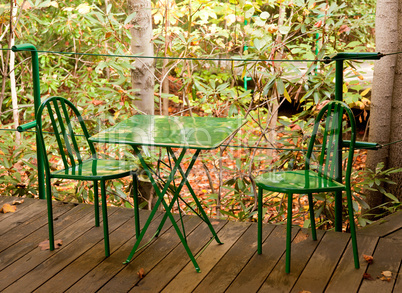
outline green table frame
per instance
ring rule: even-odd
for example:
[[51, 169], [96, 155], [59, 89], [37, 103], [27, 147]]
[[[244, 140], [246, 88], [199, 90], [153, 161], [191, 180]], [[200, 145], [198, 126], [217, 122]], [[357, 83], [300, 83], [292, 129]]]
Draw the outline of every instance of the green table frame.
[[[124, 263], [129, 263], [136, 252], [158, 208], [162, 204], [166, 212], [154, 236], [158, 236], [165, 222], [169, 218], [195, 268], [197, 272], [201, 271], [197, 262], [187, 243], [185, 232], [180, 230], [171, 212], [174, 204], [180, 197], [181, 188], [186, 184], [199, 211], [198, 215], [208, 226], [212, 234], [211, 240], [207, 244], [211, 243], [215, 239], [217, 243], [222, 244], [212, 225], [187, 179], [201, 151], [215, 149], [219, 147], [237, 130], [245, 123], [246, 119], [235, 118], [197, 117], [174, 116], [136, 115], [116, 125], [89, 138], [91, 142], [102, 143], [126, 144], [131, 146], [138, 157], [156, 192], [158, 199], [141, 232], [137, 229], [137, 239], [131, 252]], [[166, 181], [162, 190], [158, 186], [152, 174], [151, 169], [145, 161], [140, 149], [142, 146], [161, 147], [166, 148], [167, 152], [174, 162], [170, 175]], [[178, 170], [182, 178], [169, 205], [165, 201], [164, 197], [169, 186], [175, 177]], [[187, 152], [191, 149], [195, 151], [185, 172], [180, 165]], [[178, 158], [174, 153], [173, 148], [181, 149]]]

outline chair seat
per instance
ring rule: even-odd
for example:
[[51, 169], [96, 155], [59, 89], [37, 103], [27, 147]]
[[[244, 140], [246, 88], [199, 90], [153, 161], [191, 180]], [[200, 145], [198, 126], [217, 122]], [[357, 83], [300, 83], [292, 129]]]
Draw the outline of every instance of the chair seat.
[[123, 177], [128, 176], [133, 172], [138, 171], [138, 166], [134, 162], [122, 160], [98, 159], [89, 159], [75, 166], [65, 169], [59, 170], [50, 174], [52, 178], [70, 179], [81, 180], [105, 180], [119, 178]]
[[310, 170], [306, 172], [305, 170], [296, 170], [294, 171], [268, 172], [260, 175], [255, 180], [257, 186], [266, 190], [284, 193], [294, 193], [299, 194], [312, 193], [324, 191], [334, 191], [345, 190], [345, 186], [342, 184], [331, 179], [324, 178], [317, 173]]

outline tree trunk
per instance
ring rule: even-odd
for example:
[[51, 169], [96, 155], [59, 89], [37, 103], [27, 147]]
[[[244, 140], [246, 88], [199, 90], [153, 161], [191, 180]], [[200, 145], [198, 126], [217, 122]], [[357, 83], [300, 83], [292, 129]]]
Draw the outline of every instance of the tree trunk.
[[[128, 0], [128, 7], [130, 14], [134, 12], [137, 14], [132, 21], [133, 26], [130, 30], [132, 36], [131, 43], [131, 53], [135, 55], [153, 56], [154, 52], [153, 48], [152, 39], [153, 34], [152, 29], [151, 6], [151, 0]], [[132, 87], [138, 90], [136, 93], [136, 100], [134, 103], [139, 110], [147, 114], [154, 114], [154, 60], [151, 58], [136, 58], [134, 65], [135, 69], [131, 70]]]
[[[401, 128], [402, 118], [400, 114], [402, 109], [401, 85], [402, 79], [402, 56], [398, 55], [390, 55], [383, 58], [375, 63], [372, 96], [371, 101], [370, 126], [369, 141], [376, 142], [382, 144], [402, 139], [402, 133]], [[402, 0], [377, 0], [376, 24], [375, 28], [376, 34], [376, 51], [383, 53], [392, 53], [401, 51], [402, 31], [402, 14], [400, 10], [402, 7]], [[385, 168], [402, 167], [402, 144], [394, 144], [389, 147], [385, 147], [377, 151], [369, 151], [367, 161], [367, 168], [374, 170], [379, 162], [384, 162]], [[366, 190], [367, 202], [371, 208], [375, 207], [383, 203], [386, 199], [382, 193]], [[395, 174], [390, 178], [398, 184], [386, 186], [386, 190], [397, 196], [401, 201], [402, 197], [401, 187], [402, 185], [402, 174]]]
[[[135, 55], [140, 55], [150, 57], [154, 56], [154, 52], [152, 40], [153, 34], [152, 27], [151, 4], [151, 0], [127, 0], [129, 12], [130, 14], [135, 12], [136, 14], [131, 23], [135, 26], [129, 29], [132, 35], [131, 44], [131, 53]], [[135, 69], [131, 69], [131, 78], [133, 88], [138, 90], [136, 93], [136, 99], [134, 103], [137, 109], [149, 115], [154, 115], [154, 58], [136, 58], [134, 64]], [[148, 208], [152, 209], [155, 203], [155, 193], [152, 185], [147, 182], [139, 181], [138, 184], [138, 188], [142, 197], [148, 202]]]
[[[16, 129], [19, 125], [18, 102], [16, 89], [15, 68], [15, 53], [10, 51], [10, 64], [9, 68], [10, 72], [10, 84], [12, 103], [13, 113], [14, 129]], [[10, 31], [10, 42], [9, 40], [10, 48], [14, 46], [15, 40], [14, 27], [14, 23], [16, 23], [16, 16], [18, 8], [13, 6], [13, 2], [11, 1], [11, 8]], [[20, 143], [21, 137], [21, 133], [15, 131], [15, 141], [18, 146]]]
[[[169, 25], [169, 12], [170, 2], [169, 0], [165, 0], [165, 33], [165, 47], [164, 52], [166, 57], [168, 52], [169, 36], [169, 31], [168, 33]], [[162, 93], [165, 94], [169, 94], [169, 88], [168, 69], [167, 67], [168, 63], [168, 59], [164, 59], [163, 61], [162, 74]], [[169, 98], [167, 97], [162, 98], [161, 96], [162, 102], [162, 114], [168, 116], [169, 114]]]
[[[391, 131], [390, 140], [392, 142], [397, 141], [402, 139], [402, 99], [402, 55], [398, 53], [396, 62], [397, 66], [395, 71], [392, 101], [391, 124], [390, 133]], [[390, 152], [388, 164], [388, 168], [402, 168], [402, 143], [398, 143], [390, 145], [389, 152]], [[389, 192], [395, 195], [400, 200], [402, 200], [402, 172], [398, 173], [391, 174], [391, 180], [397, 183], [388, 186]], [[397, 30], [397, 37], [394, 39], [397, 40], [397, 49], [393, 52], [400, 52], [402, 49], [402, 0], [399, 1]]]

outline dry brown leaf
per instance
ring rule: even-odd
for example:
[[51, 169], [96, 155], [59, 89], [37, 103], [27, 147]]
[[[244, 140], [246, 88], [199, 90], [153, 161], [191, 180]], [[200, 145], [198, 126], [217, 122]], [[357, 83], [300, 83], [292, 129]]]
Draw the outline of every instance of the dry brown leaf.
[[14, 213], [16, 210], [17, 209], [16, 206], [15, 206], [8, 204], [4, 204], [0, 210], [0, 212], [5, 213], [3, 214], [11, 212]]
[[363, 279], [372, 280], [373, 280], [372, 276], [370, 274], [366, 273], [363, 274]]
[[22, 200], [14, 200], [12, 204], [15, 205], [19, 205], [23, 203], [24, 203], [24, 199], [20, 199]]
[[137, 276], [138, 275], [140, 280], [144, 278], [145, 274], [145, 272], [144, 268], [142, 268], [137, 272]]
[[308, 240], [309, 235], [306, 233], [304, 233], [300, 231], [295, 238], [294, 241], [295, 245], [297, 243], [299, 243], [306, 240], [307, 238]]
[[366, 262], [370, 264], [374, 263], [373, 262], [373, 256], [368, 255], [364, 255], [363, 253], [363, 257]]
[[298, 293], [311, 293], [311, 291], [303, 290]]
[[[46, 241], [43, 241], [38, 245], [40, 249], [40, 250], [44, 251], [42, 250], [48, 250], [50, 249], [50, 245], [49, 240], [44, 240]], [[55, 249], [58, 249], [61, 245], [62, 247], [62, 240], [60, 239], [56, 240], [54, 242]]]

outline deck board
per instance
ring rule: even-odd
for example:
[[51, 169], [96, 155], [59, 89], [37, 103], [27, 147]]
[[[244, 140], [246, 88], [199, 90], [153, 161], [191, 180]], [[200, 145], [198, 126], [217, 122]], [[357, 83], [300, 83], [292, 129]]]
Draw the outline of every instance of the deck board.
[[[402, 292], [402, 212], [397, 213], [359, 231], [357, 236], [361, 267], [358, 271], [354, 268], [350, 234], [317, 230], [318, 240], [313, 241], [308, 230], [295, 227], [292, 231], [292, 265], [290, 274], [285, 274], [285, 225], [264, 225], [263, 255], [256, 254], [257, 223], [244, 223], [216, 220], [211, 220], [223, 244], [219, 245], [214, 240], [197, 259], [202, 273], [196, 272], [171, 223], [167, 221], [160, 235], [142, 250], [138, 251], [130, 263], [123, 265], [135, 242], [135, 233], [133, 209], [108, 207], [111, 256], [105, 259], [102, 226], [94, 228], [94, 210], [92, 205], [54, 202], [55, 239], [62, 239], [63, 245], [53, 252], [40, 250], [37, 245], [48, 237], [46, 201], [26, 198], [24, 204], [17, 206], [17, 213], [0, 214], [0, 291], [6, 292], [195, 292], [299, 292], [303, 290], [313, 292]], [[184, 221], [189, 246], [195, 256], [212, 237], [208, 228], [198, 217], [185, 215]], [[146, 243], [154, 234], [163, 213], [158, 211], [141, 243]], [[380, 280], [381, 272], [389, 270], [394, 275], [389, 282]], [[142, 228], [150, 212], [141, 210], [140, 215]], [[0, 204], [10, 203], [16, 198], [0, 196]], [[371, 265], [364, 261], [363, 254], [373, 255], [374, 261]], [[372, 280], [363, 279], [363, 273], [371, 274]], [[145, 273], [142, 278], [137, 274], [142, 268]]]
[[[262, 254], [255, 254], [228, 288], [227, 292], [256, 292], [275, 266], [285, 251], [286, 244], [286, 227], [282, 225], [280, 226], [276, 226], [263, 243], [262, 248]], [[292, 237], [295, 237], [300, 229], [298, 228], [292, 228]], [[254, 276], [251, 279], [250, 276]]]
[[350, 241], [346, 250], [340, 261], [327, 287], [325, 292], [337, 293], [340, 292], [356, 292], [358, 289], [363, 279], [363, 275], [366, 271], [368, 264], [364, 259], [363, 255], [371, 256], [374, 252], [377, 244], [379, 240], [379, 237], [372, 237], [363, 235], [359, 235], [357, 238], [358, 245], [360, 258], [360, 269], [355, 269], [352, 261], [353, 259], [353, 251], [352, 246]]
[[300, 275], [303, 271], [306, 265], [324, 236], [325, 232], [321, 230], [317, 230], [317, 241], [313, 241], [308, 229], [301, 229], [292, 244], [291, 267], [291, 271], [289, 274], [285, 274], [285, 253], [275, 267], [266, 279], [258, 292], [290, 292], [297, 281]]

